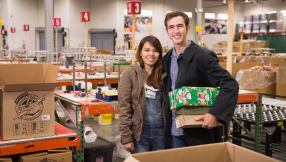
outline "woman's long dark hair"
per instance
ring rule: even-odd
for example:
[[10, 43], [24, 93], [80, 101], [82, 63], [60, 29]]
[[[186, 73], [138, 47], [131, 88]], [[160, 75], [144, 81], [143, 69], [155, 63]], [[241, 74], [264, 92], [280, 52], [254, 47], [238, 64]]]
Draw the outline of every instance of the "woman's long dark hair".
[[141, 67], [142, 68], [144, 69], [145, 67], [144, 62], [142, 58], [142, 56], [140, 56], [143, 47], [146, 42], [148, 42], [155, 48], [158, 53], [159, 51], [159, 57], [153, 68], [152, 73], [148, 78], [147, 81], [147, 85], [150, 86], [154, 87], [154, 88], [162, 90], [163, 88], [163, 83], [161, 77], [163, 69], [162, 64], [162, 47], [160, 42], [156, 37], [152, 36], [146, 36], [141, 40], [137, 49], [136, 55], [136, 59], [137, 59]]

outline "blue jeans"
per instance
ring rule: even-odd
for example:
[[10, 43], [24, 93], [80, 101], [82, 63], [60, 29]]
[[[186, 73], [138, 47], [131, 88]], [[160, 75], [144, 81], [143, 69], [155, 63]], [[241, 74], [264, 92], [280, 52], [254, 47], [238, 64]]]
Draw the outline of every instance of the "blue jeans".
[[146, 97], [146, 110], [144, 118], [141, 136], [141, 140], [139, 142], [135, 139], [133, 139], [134, 147], [134, 151], [131, 153], [139, 153], [151, 151], [163, 150], [164, 148], [164, 140], [165, 136], [164, 129], [164, 125], [162, 115], [162, 108], [161, 103], [163, 91], [152, 91], [157, 94], [152, 98]]
[[186, 140], [185, 135], [179, 136], [173, 136], [172, 134], [171, 144], [171, 148], [175, 148], [186, 147]]

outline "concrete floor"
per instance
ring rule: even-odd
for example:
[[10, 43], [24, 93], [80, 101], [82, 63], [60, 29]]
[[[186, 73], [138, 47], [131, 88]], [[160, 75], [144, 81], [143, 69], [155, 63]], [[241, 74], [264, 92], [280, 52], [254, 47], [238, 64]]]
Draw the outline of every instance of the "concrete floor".
[[98, 136], [102, 137], [115, 144], [114, 150], [113, 153], [113, 162], [122, 162], [126, 159], [124, 159], [117, 157], [116, 138], [117, 135], [119, 135], [119, 120], [112, 120], [112, 124], [110, 125], [99, 125], [98, 122], [93, 119], [93, 116], [86, 116], [85, 119], [85, 123], [89, 125], [97, 135]]

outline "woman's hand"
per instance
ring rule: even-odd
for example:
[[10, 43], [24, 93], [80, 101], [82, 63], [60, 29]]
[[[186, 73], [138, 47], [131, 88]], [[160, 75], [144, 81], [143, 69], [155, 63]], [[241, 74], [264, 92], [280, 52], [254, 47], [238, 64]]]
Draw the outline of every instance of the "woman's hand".
[[122, 146], [129, 152], [134, 151], [134, 144], [135, 143], [132, 142], [128, 143]]

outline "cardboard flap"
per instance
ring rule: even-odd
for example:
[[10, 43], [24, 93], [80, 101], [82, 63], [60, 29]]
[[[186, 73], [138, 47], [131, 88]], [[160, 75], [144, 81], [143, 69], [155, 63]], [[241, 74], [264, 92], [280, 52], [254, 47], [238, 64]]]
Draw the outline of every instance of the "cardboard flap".
[[33, 91], [53, 91], [58, 84], [59, 83], [32, 83], [28, 84], [9, 84], [5, 85], [4, 89], [2, 89], [4, 93], [5, 92], [16, 92]]
[[4, 86], [6, 84], [10, 84], [14, 83], [14, 84], [18, 83], [22, 84], [23, 83], [41, 83], [44, 81], [43, 78], [44, 77], [43, 70], [43, 65], [39, 64], [7, 64], [3, 65], [0, 65], [0, 86]]
[[274, 159], [265, 155], [255, 152], [243, 147], [239, 146], [233, 144], [234, 150], [234, 162], [242, 162], [247, 161], [252, 162], [256, 161], [257, 162], [279, 162], [279, 160]]
[[234, 161], [235, 149], [234, 144], [233, 144], [229, 142], [225, 142], [226, 146], [226, 151], [225, 156], [226, 154], [225, 159], [226, 157], [225, 161], [227, 162], [230, 161]]
[[6, 156], [4, 157], [0, 157], [0, 162], [12, 162], [12, 161], [11, 157]]
[[126, 162], [141, 162], [139, 161], [133, 157], [131, 156], [133, 155], [129, 156], [126, 160], [123, 161]]
[[44, 81], [46, 83], [55, 82], [57, 81], [57, 77], [59, 70], [60, 67], [58, 66], [53, 65], [49, 64], [45, 64], [44, 67], [45, 76]]
[[24, 155], [21, 155], [22, 160], [24, 158], [29, 158], [39, 156], [48, 155], [48, 152], [38, 152], [36, 153], [32, 153]]

